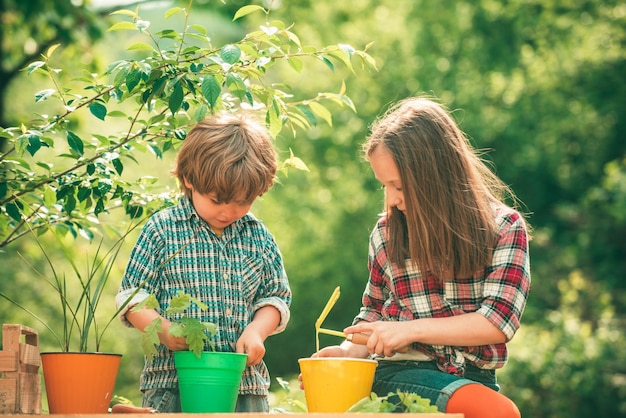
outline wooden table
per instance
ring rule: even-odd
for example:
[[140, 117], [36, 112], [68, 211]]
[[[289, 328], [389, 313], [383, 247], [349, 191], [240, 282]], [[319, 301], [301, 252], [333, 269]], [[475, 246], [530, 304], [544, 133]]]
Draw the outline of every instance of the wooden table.
[[[196, 413], [191, 414], [179, 413], [159, 413], [157, 418], [246, 418], [274, 416], [281, 416], [292, 418], [311, 418], [316, 416], [322, 418], [346, 418], [346, 413], [312, 413], [308, 414], [302, 413], [287, 414], [269, 413], [212, 413], [208, 414]], [[464, 418], [464, 414], [433, 414], [429, 413], [415, 414], [402, 413], [394, 415], [400, 418]], [[85, 414], [75, 415], [53, 414], [57, 418], [111, 418], [111, 414]], [[367, 418], [390, 418], [390, 413], [369, 413], [360, 415]], [[121, 418], [146, 418], [146, 414], [114, 414]], [[18, 415], [4, 414], [2, 418], [24, 418], [30, 415]]]

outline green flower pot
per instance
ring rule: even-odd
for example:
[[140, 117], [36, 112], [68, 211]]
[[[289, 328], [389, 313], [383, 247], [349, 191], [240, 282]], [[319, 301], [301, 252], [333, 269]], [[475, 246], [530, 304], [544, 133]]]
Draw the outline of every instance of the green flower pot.
[[189, 351], [176, 351], [174, 355], [178, 376], [182, 413], [204, 413], [223, 412], [227, 413], [235, 411], [241, 380], [247, 359], [247, 354], [224, 352], [203, 352], [200, 358], [194, 353]]

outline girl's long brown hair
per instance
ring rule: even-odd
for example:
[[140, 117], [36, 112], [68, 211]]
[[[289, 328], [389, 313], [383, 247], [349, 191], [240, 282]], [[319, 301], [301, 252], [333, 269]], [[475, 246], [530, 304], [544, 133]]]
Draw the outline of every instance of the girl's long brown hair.
[[366, 159], [380, 145], [391, 153], [399, 171], [406, 209], [406, 216], [396, 208], [386, 208], [388, 227], [389, 256], [392, 262], [404, 268], [407, 258], [411, 258], [423, 275], [433, 274], [441, 280], [447, 280], [453, 277], [469, 277], [490, 263], [492, 252], [497, 236], [497, 228], [494, 217], [494, 205], [503, 205], [506, 197], [514, 197], [512, 192], [486, 165], [444, 107], [435, 101], [425, 98], [409, 98], [398, 103], [373, 125], [371, 134], [364, 145]]

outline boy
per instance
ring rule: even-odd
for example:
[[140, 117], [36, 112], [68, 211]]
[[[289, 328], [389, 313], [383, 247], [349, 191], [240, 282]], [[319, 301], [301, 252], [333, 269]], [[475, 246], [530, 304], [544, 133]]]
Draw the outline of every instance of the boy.
[[[283, 331], [288, 321], [291, 292], [280, 252], [273, 237], [266, 227], [249, 212], [254, 200], [272, 187], [277, 168], [277, 157], [267, 131], [256, 121], [247, 117], [222, 113], [200, 122], [190, 131], [179, 152], [173, 173], [178, 179], [183, 195], [177, 205], [158, 212], [147, 221], [131, 253], [116, 301], [119, 307], [155, 269], [154, 276], [148, 280], [120, 315], [123, 324], [142, 330], [161, 314], [155, 310], [143, 309], [135, 312], [132, 308], [152, 293], [158, 297], [162, 313], [179, 290], [198, 298], [208, 305], [208, 311], [192, 311], [185, 314], [218, 325], [214, 339], [216, 350], [249, 354], [236, 407], [236, 412], [268, 412], [269, 373], [262, 359], [265, 353], [264, 341], [268, 336]], [[163, 317], [158, 355], [146, 361], [140, 381], [144, 407], [150, 407], [162, 412], [181, 412], [173, 351], [188, 349], [184, 338], [171, 337], [168, 332], [170, 321]]]

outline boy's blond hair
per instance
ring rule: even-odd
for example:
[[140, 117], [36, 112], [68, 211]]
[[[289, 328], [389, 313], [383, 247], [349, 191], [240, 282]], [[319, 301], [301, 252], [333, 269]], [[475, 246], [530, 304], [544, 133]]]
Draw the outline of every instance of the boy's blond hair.
[[203, 194], [214, 193], [219, 203], [228, 203], [232, 201], [243, 203], [249, 203], [272, 187], [277, 168], [277, 156], [267, 130], [255, 119], [248, 115], [240, 114], [219, 113], [200, 122], [190, 130], [179, 151], [173, 173], [178, 179], [181, 189], [187, 197], [191, 197], [191, 189], [186, 186], [185, 179], [190, 183], [197, 193]]

